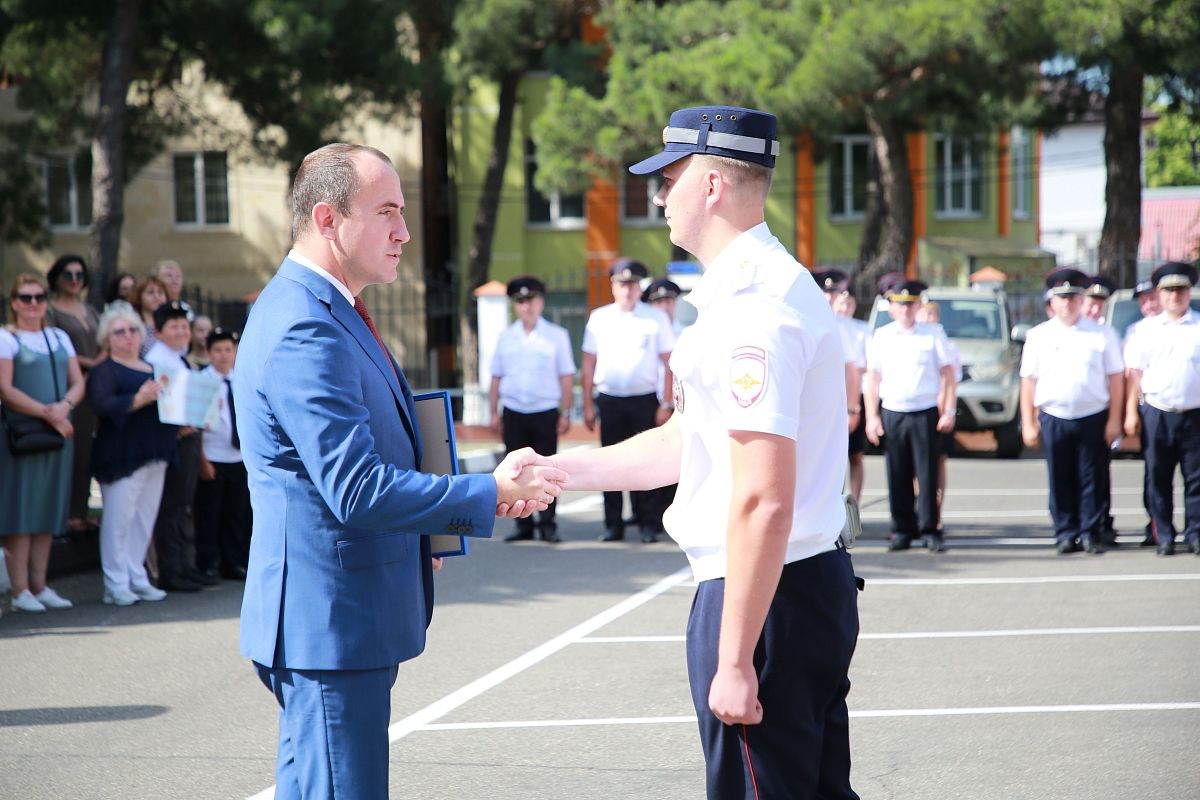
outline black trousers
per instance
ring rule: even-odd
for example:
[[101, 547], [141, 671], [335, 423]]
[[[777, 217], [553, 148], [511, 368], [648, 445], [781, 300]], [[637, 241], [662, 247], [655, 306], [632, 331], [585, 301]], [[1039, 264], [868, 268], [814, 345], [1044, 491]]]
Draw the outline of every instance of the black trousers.
[[1177, 466], [1181, 468], [1184, 488], [1185, 540], [1189, 542], [1200, 541], [1200, 409], [1177, 412], [1165, 412], [1146, 403], [1143, 407], [1144, 434], [1143, 447], [1149, 492], [1148, 501], [1157, 541], [1173, 541], [1177, 532], [1173, 520], [1173, 478]]
[[[557, 429], [559, 412], [557, 408], [541, 412], [521, 413], [505, 408], [502, 415], [503, 427], [503, 442], [507, 453], [529, 446], [541, 455], [551, 455], [557, 452], [558, 433]], [[543, 512], [539, 512], [538, 518], [542, 525], [555, 524], [556, 500]], [[516, 521], [518, 532], [531, 533], [534, 528], [534, 519], [532, 515]]]
[[849, 554], [842, 548], [785, 565], [753, 657], [764, 719], [757, 726], [725, 725], [709, 710], [708, 697], [717, 666], [725, 579], [710, 580], [699, 583], [688, 622], [686, 645], [690, 688], [698, 719], [706, 766], [707, 797], [711, 800], [769, 799], [774, 800], [858, 800], [850, 784], [850, 749], [846, 698], [850, 687], [848, 671], [859, 631], [856, 584]]
[[246, 467], [243, 462], [225, 463], [212, 462], [216, 475], [212, 481], [198, 480], [194, 504], [196, 567], [202, 570], [217, 570], [226, 571], [233, 567], [246, 568], [252, 523], [252, 515]]
[[[658, 399], [654, 393], [629, 397], [617, 397], [600, 393], [595, 400], [600, 419], [600, 439], [602, 447], [618, 443], [655, 426], [655, 418], [658, 407]], [[662, 530], [663, 494], [659, 489], [643, 491], [630, 491], [630, 497], [633, 515], [640, 527], [655, 530]], [[604, 527], [623, 529], [624, 525], [622, 516], [623, 494], [619, 491], [607, 491], [603, 493], [604, 503]]]
[[[936, 430], [938, 411], [936, 407], [916, 412], [899, 412], [882, 409], [882, 419], [886, 436], [885, 459], [889, 498], [893, 529], [896, 533], [912, 537], [933, 534], [937, 531], [936, 489], [938, 485], [938, 458], [942, 446]], [[914, 496], [913, 481], [915, 477], [921, 490], [918, 498]]]
[[173, 580], [194, 569], [195, 560], [194, 541], [195, 533], [192, 506], [196, 491], [202, 446], [200, 432], [178, 440], [178, 456], [175, 464], [168, 466], [164, 482], [163, 495], [155, 525], [153, 537], [161, 580]]
[[1098, 538], [1104, 529], [1110, 488], [1110, 452], [1105, 440], [1105, 428], [1108, 412], [1103, 412], [1070, 421], [1039, 412], [1045, 458], [1049, 475], [1049, 505], [1057, 541], [1061, 543], [1088, 537]]

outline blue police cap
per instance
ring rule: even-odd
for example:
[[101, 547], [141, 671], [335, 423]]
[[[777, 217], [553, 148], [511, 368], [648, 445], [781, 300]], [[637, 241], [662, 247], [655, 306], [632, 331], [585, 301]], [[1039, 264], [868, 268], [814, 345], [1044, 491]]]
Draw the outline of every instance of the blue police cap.
[[1148, 280], [1137, 282], [1133, 290], [1133, 298], [1137, 299], [1146, 294], [1154, 291], [1156, 287], [1152, 281]]
[[1102, 274], [1098, 274], [1090, 278], [1090, 284], [1084, 292], [1085, 296], [1107, 299], [1117, 289], [1116, 284], [1113, 280]]
[[639, 282], [643, 279], [648, 277], [648, 271], [644, 264], [631, 258], [618, 258], [610, 267], [609, 273], [612, 280], [620, 282]]
[[526, 275], [516, 277], [509, 281], [506, 290], [509, 297], [516, 299], [521, 299], [537, 295], [544, 295], [546, 290], [544, 284], [536, 277]]
[[817, 284], [824, 292], [828, 293], [841, 292], [846, 290], [848, 286], [848, 276], [844, 272], [834, 269], [827, 269], [813, 272], [812, 275]]
[[674, 282], [666, 278], [659, 278], [651, 282], [644, 291], [641, 298], [643, 302], [649, 302], [666, 299], [677, 298], [682, 294], [682, 290], [680, 286]]
[[919, 301], [921, 296], [928, 288], [927, 284], [918, 280], [907, 279], [899, 282], [892, 286], [887, 295], [888, 302], [913, 303]]
[[1091, 279], [1081, 271], [1073, 268], [1062, 268], [1050, 272], [1046, 277], [1045, 281], [1046, 287], [1050, 295], [1069, 295], [1082, 294], [1091, 283]]
[[777, 138], [777, 121], [774, 115], [761, 111], [731, 106], [702, 106], [682, 109], [673, 112], [662, 136], [664, 147], [663, 151], [630, 167], [629, 172], [640, 175], [655, 172], [694, 153], [726, 157], [773, 168], [779, 149]]
[[1151, 280], [1157, 288], [1190, 287], [1196, 285], [1198, 273], [1195, 267], [1181, 262], [1167, 262], [1155, 269], [1151, 276]]

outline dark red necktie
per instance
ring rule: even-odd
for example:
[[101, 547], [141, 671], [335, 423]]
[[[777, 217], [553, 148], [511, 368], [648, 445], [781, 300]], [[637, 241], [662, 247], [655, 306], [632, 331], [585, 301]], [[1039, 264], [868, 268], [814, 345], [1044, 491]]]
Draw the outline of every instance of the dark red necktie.
[[384, 355], [386, 361], [392, 369], [392, 370], [399, 384], [399, 376], [396, 372], [395, 368], [389, 353], [373, 322], [365, 305], [361, 298], [356, 297], [354, 303], [354, 308], [363, 320], [374, 337]]

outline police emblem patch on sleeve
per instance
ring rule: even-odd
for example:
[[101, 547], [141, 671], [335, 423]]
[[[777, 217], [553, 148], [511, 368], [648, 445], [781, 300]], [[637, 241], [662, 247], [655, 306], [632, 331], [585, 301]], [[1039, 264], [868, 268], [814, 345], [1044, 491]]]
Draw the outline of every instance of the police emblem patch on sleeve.
[[673, 374], [672, 379], [672, 402], [678, 412], [683, 413], [684, 411], [685, 401], [683, 385], [678, 376]]
[[767, 352], [762, 348], [748, 345], [735, 348], [732, 353], [730, 372], [730, 384], [733, 396], [740, 407], [747, 408], [754, 405], [761, 399], [768, 379], [767, 362]]

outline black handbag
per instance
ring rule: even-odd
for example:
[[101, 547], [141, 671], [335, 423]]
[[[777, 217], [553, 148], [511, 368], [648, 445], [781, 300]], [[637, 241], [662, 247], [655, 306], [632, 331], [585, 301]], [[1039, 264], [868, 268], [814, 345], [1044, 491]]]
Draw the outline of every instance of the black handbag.
[[[65, 442], [64, 436], [42, 419], [0, 407], [0, 416], [3, 420], [9, 451], [15, 457], [52, 451], [61, 449]], [[46, 340], [54, 384], [56, 401], [60, 400], [56, 366], [49, 338], [43, 328], [43, 335]]]

